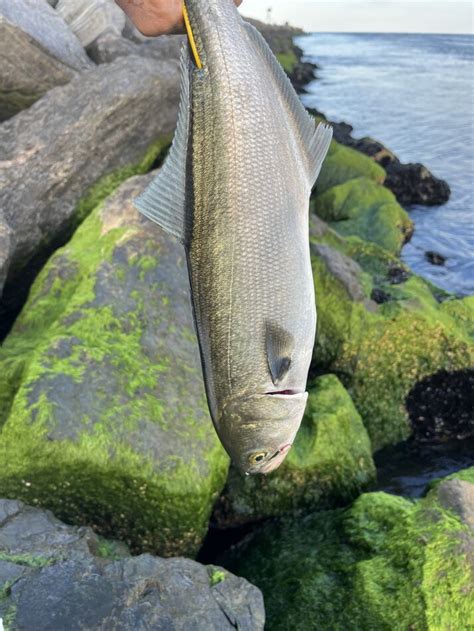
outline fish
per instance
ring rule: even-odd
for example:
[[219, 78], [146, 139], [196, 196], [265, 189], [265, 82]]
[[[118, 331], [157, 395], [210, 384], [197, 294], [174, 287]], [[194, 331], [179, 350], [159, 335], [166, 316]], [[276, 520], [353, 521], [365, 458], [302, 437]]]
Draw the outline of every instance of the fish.
[[217, 434], [235, 466], [246, 474], [267, 474], [276, 469], [286, 458], [302, 421], [308, 396], [306, 385], [315, 340], [316, 310], [309, 246], [309, 197], [331, 142], [332, 128], [311, 118], [261, 34], [241, 17], [232, 0], [185, 0], [185, 15], [189, 38], [181, 54], [181, 92], [177, 126], [169, 154], [158, 174], [134, 202], [138, 210], [180, 241], [185, 249], [193, 309], [209, 411]]

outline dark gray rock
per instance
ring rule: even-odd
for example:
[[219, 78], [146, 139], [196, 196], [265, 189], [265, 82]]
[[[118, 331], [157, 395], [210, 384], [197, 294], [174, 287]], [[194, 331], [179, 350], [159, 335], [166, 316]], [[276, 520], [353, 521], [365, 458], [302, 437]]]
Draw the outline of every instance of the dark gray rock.
[[87, 49], [89, 56], [97, 63], [109, 63], [120, 57], [132, 54], [159, 61], [179, 60], [181, 48], [183, 44], [186, 40], [185, 36], [177, 35], [164, 35], [141, 42], [118, 36], [112, 33], [105, 33], [90, 45]]
[[4, 18], [0, 16], [0, 89], [0, 121], [6, 120], [18, 112], [30, 106], [53, 87], [67, 83], [74, 77], [75, 73], [72, 69], [55, 58], [32, 37]]
[[158, 63], [132, 55], [107, 66], [96, 67], [79, 75], [67, 85], [53, 89], [30, 108], [7, 121], [0, 128], [0, 206], [4, 212], [0, 234], [11, 231], [11, 254], [0, 268], [0, 277], [7, 277], [15, 287], [33, 258], [48, 250], [55, 241], [61, 241], [76, 220], [78, 203], [101, 177], [141, 162], [152, 144], [171, 135], [175, 124], [179, 94], [179, 71], [176, 62]]
[[126, 18], [125, 14], [115, 2], [114, 0], [59, 0], [56, 5], [56, 11], [61, 16], [85, 48], [102, 35], [106, 33], [110, 34], [121, 35], [126, 23]]
[[429, 251], [425, 252], [425, 257], [427, 261], [434, 265], [440, 266], [444, 265], [446, 261], [446, 257], [434, 251]]
[[246, 581], [214, 566], [204, 566], [184, 558], [164, 559], [147, 555], [132, 557], [126, 553], [118, 557], [113, 542], [101, 541], [90, 529], [67, 526], [59, 521], [49, 512], [29, 507], [20, 502], [0, 499], [0, 620], [5, 617], [13, 629], [68, 631], [72, 629], [138, 631], [180, 630], [185, 631], [240, 629], [244, 631], [260, 631], [264, 625], [263, 599], [259, 590]]
[[79, 70], [86, 69], [92, 65], [79, 41], [69, 29], [64, 21], [49, 4], [46, 0], [0, 0], [0, 14], [36, 40], [55, 57], [72, 68]]

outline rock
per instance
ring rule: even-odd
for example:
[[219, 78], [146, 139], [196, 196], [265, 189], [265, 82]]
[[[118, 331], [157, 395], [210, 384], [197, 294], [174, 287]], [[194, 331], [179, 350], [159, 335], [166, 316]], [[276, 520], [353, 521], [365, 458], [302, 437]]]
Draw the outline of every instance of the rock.
[[114, 0], [59, 0], [56, 6], [56, 11], [66, 23], [81, 43], [83, 47], [87, 47], [99, 37], [105, 33], [120, 36], [124, 29], [126, 22], [126, 18], [125, 14], [115, 2]]
[[413, 223], [404, 209], [400, 206], [391, 192], [367, 177], [358, 177], [329, 188], [323, 193], [315, 196], [311, 204], [311, 208], [334, 229], [344, 236], [356, 235], [365, 240], [373, 242], [395, 254], [399, 253], [404, 243], [409, 240], [413, 232]]
[[359, 152], [332, 141], [328, 154], [323, 164], [316, 186], [316, 193], [320, 194], [337, 185], [347, 182], [348, 180], [360, 177], [366, 177], [377, 183], [382, 184], [385, 178], [385, 171], [378, 165], [368, 158], [363, 156]]
[[46, 0], [0, 0], [0, 14], [10, 22], [14, 24], [42, 45], [49, 53], [72, 69], [81, 70], [88, 68], [92, 65], [79, 41], [69, 29], [63, 20], [49, 4]]
[[449, 438], [460, 439], [474, 435], [474, 420], [472, 400], [472, 394], [474, 390], [474, 369], [466, 369], [459, 371], [440, 371], [418, 382], [407, 395], [406, 406], [409, 413], [414, 436], [420, 441], [443, 441]]
[[[218, 631], [237, 628], [247, 631], [263, 630], [265, 616], [262, 596], [258, 589], [227, 571], [214, 566], [204, 566], [184, 558], [163, 559], [146, 554], [133, 558], [113, 542], [100, 539], [89, 529], [68, 526], [55, 519], [51, 513], [26, 506], [20, 502], [0, 500], [0, 614], [9, 629], [53, 629], [57, 631], [68, 631], [72, 628], [94, 630], [113, 629], [133, 630], [140, 629], [189, 629]], [[8, 514], [8, 520], [2, 523], [1, 514]]]
[[387, 292], [379, 288], [373, 288], [370, 296], [373, 301], [378, 304], [383, 304], [392, 300], [392, 296]]
[[432, 251], [429, 251], [425, 252], [425, 257], [427, 261], [434, 265], [436, 265], [440, 266], [444, 265], [446, 261], [446, 257], [436, 252]]
[[6, 120], [20, 111], [28, 107], [52, 88], [69, 82], [75, 74], [73, 70], [52, 56], [34, 39], [9, 21], [0, 16], [0, 57], [2, 61], [0, 68], [0, 121]]
[[118, 37], [117, 35], [107, 33], [101, 36], [88, 47], [88, 55], [97, 63], [109, 63], [120, 57], [133, 54], [163, 62], [173, 60], [179, 61], [182, 46], [185, 41], [185, 36], [175, 35], [164, 35], [150, 39], [142, 43], [137, 43], [123, 37]]
[[4, 219], [3, 211], [0, 208], [0, 286], [3, 286], [6, 279], [6, 272], [9, 259], [11, 256], [11, 241], [12, 239], [11, 230]]
[[30, 108], [0, 126], [0, 143], [2, 158], [0, 165], [0, 206], [4, 209], [6, 225], [12, 234], [11, 255], [0, 274], [7, 277], [1, 320], [8, 320], [4, 313], [14, 311], [23, 297], [21, 289], [29, 286], [36, 270], [54, 248], [66, 241], [75, 225], [84, 217], [100, 196], [110, 191], [122, 180], [136, 172], [148, 170], [156, 157], [168, 144], [175, 124], [179, 94], [178, 66], [173, 62], [159, 64], [153, 61], [131, 56], [106, 66], [97, 67], [78, 76], [66, 85], [52, 90]]
[[[416, 204], [431, 206], [446, 203], [450, 196], [450, 188], [447, 182], [434, 176], [426, 167], [417, 163], [402, 164], [398, 157], [381, 143], [369, 137], [357, 139], [352, 136], [353, 127], [345, 122], [337, 122], [329, 121], [333, 128], [333, 133], [335, 141], [358, 151], [368, 156], [386, 170], [384, 185], [393, 192], [400, 204], [405, 207]], [[317, 117], [325, 119], [324, 115], [313, 109], [309, 111]]]
[[272, 475], [245, 477], [232, 468], [228, 479], [226, 488], [214, 514], [219, 527], [235, 526], [248, 522], [311, 508], [321, 509], [349, 502], [374, 480], [375, 472], [371, 454], [371, 445], [361, 419], [349, 396], [335, 375], [326, 375], [316, 379], [311, 388], [306, 413], [294, 444], [283, 464]]
[[474, 623], [474, 537], [466, 515], [471, 515], [474, 473], [472, 469], [460, 474], [464, 482], [445, 482], [423, 499], [415, 502], [383, 493], [364, 494], [348, 509], [317, 513], [306, 517], [270, 524], [260, 530], [250, 543], [236, 552], [229, 566], [262, 589], [266, 604], [268, 629], [301, 629], [301, 620], [309, 629], [469, 629]]
[[100, 36], [88, 47], [87, 51], [92, 60], [97, 64], [110, 63], [121, 57], [127, 56], [132, 54], [136, 55], [139, 54], [140, 46], [133, 42], [123, 37], [108, 33]]
[[474, 531], [474, 483], [468, 481], [456, 479], [451, 479], [441, 483], [437, 488], [437, 492], [438, 500], [443, 508], [453, 511], [456, 515], [460, 517], [462, 522], [468, 526]]
[[[318, 319], [318, 329], [312, 367], [313, 375], [331, 371], [339, 376], [350, 394], [369, 434], [374, 450], [399, 442], [413, 433], [418, 436], [417, 427], [423, 427], [417, 420], [421, 408], [410, 405], [408, 396], [420, 385], [442, 371], [449, 373], [442, 389], [447, 392], [456, 391], [456, 374], [471, 367], [474, 362], [474, 350], [472, 324], [474, 320], [474, 302], [469, 299], [452, 299], [439, 303], [436, 288], [413, 274], [393, 255], [373, 243], [366, 242], [355, 236], [343, 238], [327, 226], [326, 230], [312, 231], [311, 247]], [[437, 438], [453, 436], [461, 427], [452, 413], [445, 413], [445, 421]], [[373, 301], [374, 286], [392, 299], [381, 304]], [[450, 401], [458, 400], [446, 397], [446, 412]]]
[[0, 496], [16, 497], [34, 505], [47, 507], [68, 523], [93, 526], [98, 533], [125, 541], [135, 551], [153, 551], [166, 556], [178, 554], [195, 555], [206, 532], [213, 504], [224, 485], [229, 462], [211, 423], [204, 392], [198, 348], [194, 332], [185, 254], [181, 245], [136, 212], [131, 201], [150, 182], [150, 175], [129, 179], [82, 223], [69, 243], [53, 255], [32, 287], [28, 301], [0, 351]]
[[399, 162], [391, 162], [389, 167], [386, 167], [387, 175], [385, 186], [393, 191], [400, 203], [405, 206], [416, 204], [431, 206], [439, 205], [446, 203], [449, 199], [451, 191], [447, 182], [434, 176], [428, 169], [421, 164], [402, 164]]

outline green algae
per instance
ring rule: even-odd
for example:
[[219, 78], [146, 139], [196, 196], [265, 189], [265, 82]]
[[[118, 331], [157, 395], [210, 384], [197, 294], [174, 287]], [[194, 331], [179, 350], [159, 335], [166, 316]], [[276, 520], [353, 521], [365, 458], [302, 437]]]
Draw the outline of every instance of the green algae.
[[[153, 277], [140, 278], [160, 268], [160, 249], [153, 240], [144, 239], [138, 228], [131, 226], [104, 230], [99, 206], [80, 226], [71, 242], [55, 254], [34, 283], [29, 300], [0, 352], [2, 429], [0, 436], [0, 495], [50, 509], [66, 522], [93, 526], [100, 534], [125, 541], [133, 551], [153, 551], [164, 555], [195, 554], [205, 534], [213, 502], [224, 483], [229, 461], [209, 422], [198, 362], [170, 376], [179, 392], [171, 408], [155, 389], [171, 372], [174, 359], [163, 351], [157, 356], [144, 351], [143, 342], [149, 328], [144, 300], [155, 301], [158, 317], [152, 324], [168, 336], [173, 326], [173, 298], [153, 283]], [[141, 439], [145, 419], [158, 427], [164, 441], [170, 432], [187, 448], [183, 454], [178, 448], [157, 460], [151, 453], [154, 440]], [[101, 303], [100, 282], [114, 283], [117, 292], [122, 287], [135, 287], [123, 301]], [[188, 403], [190, 378], [199, 383], [200, 396], [193, 405]], [[182, 337], [194, 348], [197, 342], [185, 331]], [[135, 291], [140, 281], [147, 291]], [[133, 239], [140, 243], [138, 256]], [[131, 243], [129, 258], [123, 255]]]
[[392, 192], [367, 177], [357, 177], [330, 188], [312, 200], [312, 210], [343, 236], [355, 235], [366, 241], [375, 243], [393, 254], [398, 254], [403, 244], [411, 234], [413, 230], [413, 225], [406, 212], [397, 202]]
[[291, 75], [295, 69], [298, 63], [298, 58], [293, 50], [288, 50], [290, 51], [277, 53], [276, 57], [283, 68], [287, 74]]
[[228, 575], [226, 572], [220, 569], [213, 566], [208, 566], [208, 569], [210, 581], [210, 586], [212, 587], [226, 580]]
[[264, 527], [231, 564], [231, 568], [261, 588], [265, 599], [268, 629], [329, 629], [337, 631], [408, 631], [467, 631], [474, 626], [474, 581], [472, 560], [466, 544], [473, 539], [469, 527], [439, 503], [436, 492], [432, 491], [425, 499], [413, 502], [383, 493], [369, 493], [359, 497], [349, 509], [317, 513], [298, 520], [287, 520]]
[[[403, 267], [393, 255], [374, 244], [368, 244], [355, 237], [349, 239], [335, 238], [328, 232], [311, 240], [316, 243], [331, 242], [331, 247], [352, 257], [362, 266], [360, 286], [365, 291], [365, 300], [355, 300], [349, 293], [346, 286], [333, 275], [319, 256], [312, 256], [318, 314], [318, 327], [313, 367], [320, 372], [331, 371], [337, 373], [349, 391], [369, 433], [374, 450], [404, 440], [411, 432], [405, 404], [406, 397], [414, 385], [425, 377], [441, 370], [453, 371], [472, 366], [474, 359], [474, 348], [467, 323], [474, 320], [473, 300], [467, 299], [449, 300], [440, 304], [436, 301], [433, 286], [416, 276], [410, 276], [401, 284], [391, 285], [388, 273], [393, 266]], [[367, 308], [371, 285], [381, 288], [390, 295], [391, 300], [383, 305]]]
[[259, 476], [245, 477], [235, 471], [231, 473], [224, 496], [225, 502], [226, 519], [232, 523], [241, 523], [316, 507], [325, 508], [349, 502], [374, 480], [375, 470], [371, 454], [371, 444], [361, 419], [348, 394], [335, 375], [326, 375], [317, 379], [311, 384], [308, 404], [303, 421], [292, 448], [282, 465], [270, 476]]
[[368, 157], [361, 153], [351, 148], [342, 145], [333, 140], [318, 177], [316, 188], [316, 193], [321, 194], [333, 187], [355, 178], [362, 177], [366, 177], [379, 184], [384, 182], [386, 174], [383, 168]]

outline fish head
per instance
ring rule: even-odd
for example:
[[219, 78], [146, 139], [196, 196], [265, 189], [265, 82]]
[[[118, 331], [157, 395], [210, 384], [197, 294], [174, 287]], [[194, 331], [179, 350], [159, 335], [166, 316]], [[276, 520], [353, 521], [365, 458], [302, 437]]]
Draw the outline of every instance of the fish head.
[[235, 465], [245, 474], [267, 474], [278, 468], [285, 458], [292, 445], [302, 420], [308, 396], [307, 392], [285, 391], [284, 392], [260, 394], [251, 394], [231, 399], [224, 405], [217, 424], [217, 430], [220, 438]]

